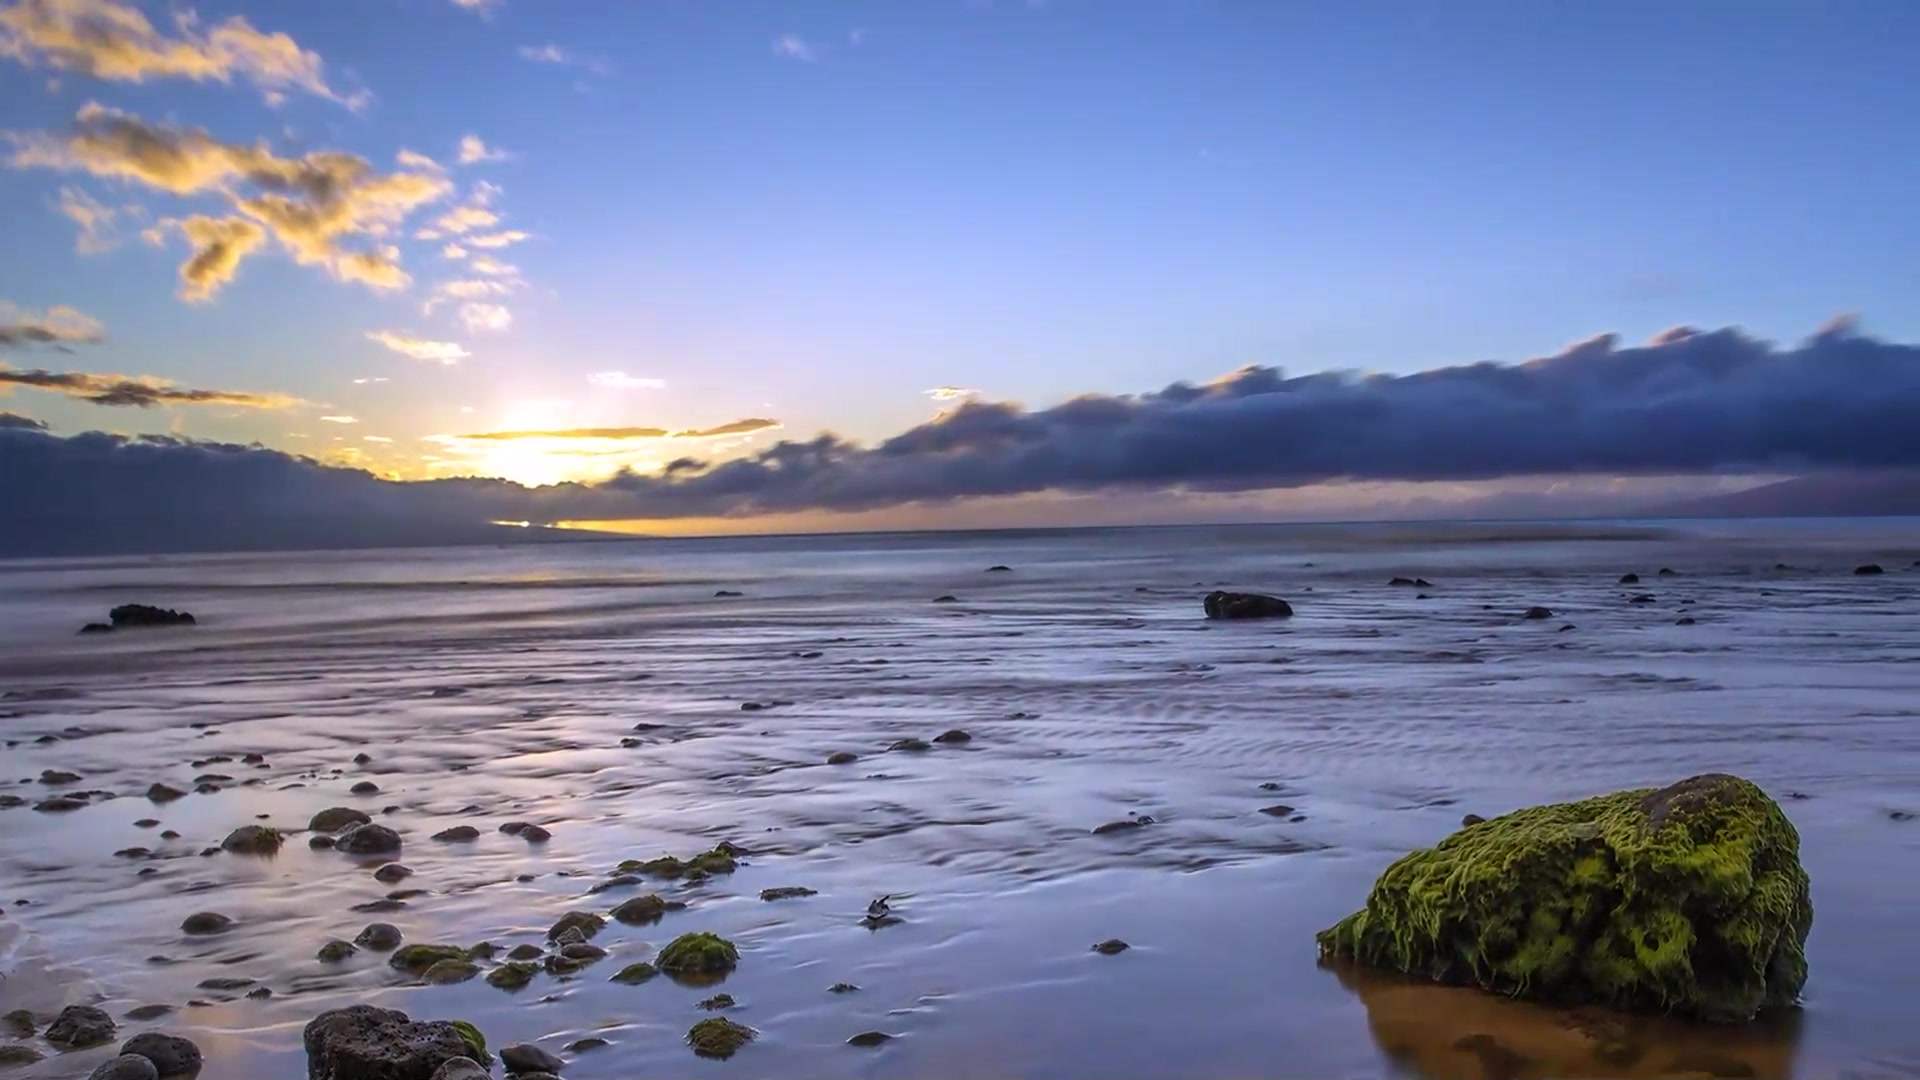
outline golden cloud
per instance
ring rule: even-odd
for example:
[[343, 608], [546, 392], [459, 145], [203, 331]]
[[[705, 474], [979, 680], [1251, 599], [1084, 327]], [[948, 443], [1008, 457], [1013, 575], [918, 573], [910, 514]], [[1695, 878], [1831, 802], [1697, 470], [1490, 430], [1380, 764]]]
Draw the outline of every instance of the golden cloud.
[[274, 409], [304, 404], [299, 399], [280, 394], [266, 394], [181, 387], [169, 381], [147, 377], [71, 372], [53, 372], [42, 369], [18, 370], [0, 366], [0, 384], [22, 386], [56, 393], [102, 406], [146, 408], [162, 404], [214, 404]]
[[764, 418], [747, 418], [712, 428], [676, 430], [653, 427], [610, 427], [473, 433], [443, 437], [442, 440], [471, 441], [559, 440], [597, 440], [616, 441], [658, 439], [701, 439], [743, 434], [781, 427], [778, 421]]
[[21, 309], [8, 302], [0, 301], [0, 347], [18, 347], [36, 345], [94, 344], [105, 340], [104, 326], [96, 319], [68, 306], [56, 305], [37, 315], [29, 310]]
[[419, 360], [437, 362], [450, 365], [470, 356], [469, 352], [457, 343], [433, 341], [397, 332], [381, 330], [366, 333], [367, 338], [380, 344], [392, 351]]
[[177, 224], [192, 246], [192, 255], [178, 270], [183, 283], [180, 296], [189, 302], [204, 302], [209, 300], [236, 275], [239, 263], [265, 241], [265, 230], [255, 223], [240, 217], [214, 218], [196, 215]]

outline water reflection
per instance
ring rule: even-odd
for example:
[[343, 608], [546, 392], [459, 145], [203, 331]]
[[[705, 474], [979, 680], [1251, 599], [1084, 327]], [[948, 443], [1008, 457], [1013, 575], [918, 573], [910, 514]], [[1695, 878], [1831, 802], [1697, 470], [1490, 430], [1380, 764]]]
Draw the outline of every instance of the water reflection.
[[1798, 1009], [1745, 1025], [1709, 1025], [1597, 1008], [1558, 1009], [1466, 988], [1415, 982], [1335, 961], [1323, 962], [1366, 1007], [1369, 1030], [1383, 1053], [1398, 1065], [1432, 1080], [1527, 1080], [1558, 1077], [1607, 1078], [1790, 1078], [1794, 1072], [1802, 1016]]

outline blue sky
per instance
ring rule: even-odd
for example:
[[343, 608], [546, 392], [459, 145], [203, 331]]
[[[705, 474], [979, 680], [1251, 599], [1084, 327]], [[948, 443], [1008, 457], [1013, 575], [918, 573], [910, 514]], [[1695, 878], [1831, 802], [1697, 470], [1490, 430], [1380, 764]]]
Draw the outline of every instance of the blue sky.
[[[1913, 154], [1902, 137], [1920, 106], [1911, 61], [1920, 8], [1890, 3], [1389, 3], [1345, 5], [1187, 0], [875, 0], [864, 2], [502, 0], [474, 9], [449, 0], [198, 4], [198, 26], [178, 29], [166, 8], [123, 0], [14, 0], [52, 19], [136, 6], [161, 38], [197, 40], [235, 14], [317, 56], [327, 94], [251, 79], [101, 78], [19, 30], [0, 40], [0, 130], [61, 137], [87, 102], [289, 158], [338, 149], [391, 173], [403, 148], [435, 159], [448, 188], [378, 236], [343, 235], [343, 250], [395, 244], [408, 285], [381, 289], [296, 262], [272, 234], [202, 303], [178, 298], [184, 238], [140, 239], [164, 217], [231, 216], [217, 190], [184, 197], [73, 167], [0, 168], [5, 219], [0, 298], [25, 313], [66, 305], [104, 324], [106, 343], [0, 355], [12, 367], [115, 373], [302, 399], [291, 409], [185, 405], [121, 411], [21, 388], [0, 404], [68, 430], [156, 431], [249, 440], [412, 476], [472, 470], [538, 481], [678, 457], [684, 440], [423, 442], [428, 435], [615, 427], [705, 430], [747, 417], [778, 420], [780, 430], [691, 441], [721, 456], [824, 430], [869, 442], [924, 421], [940, 407], [925, 391], [950, 385], [1042, 408], [1084, 392], [1125, 393], [1211, 378], [1249, 364], [1405, 372], [1486, 359], [1519, 361], [1608, 330], [1635, 342], [1672, 325], [1735, 326], [1791, 342], [1843, 311], [1897, 341], [1919, 337], [1920, 233]], [[464, 235], [528, 235], [457, 260], [413, 234], [456, 207], [481, 203], [501, 220]], [[110, 250], [76, 251], [77, 224], [57, 209], [63, 187], [123, 208]], [[381, 331], [465, 352], [454, 365], [408, 358], [367, 337]], [[434, 289], [458, 280], [497, 282], [476, 322]], [[459, 165], [459, 140], [472, 134], [504, 157]], [[610, 386], [589, 377], [611, 371], [663, 387]], [[470, 269], [483, 254], [517, 269], [489, 276]]]

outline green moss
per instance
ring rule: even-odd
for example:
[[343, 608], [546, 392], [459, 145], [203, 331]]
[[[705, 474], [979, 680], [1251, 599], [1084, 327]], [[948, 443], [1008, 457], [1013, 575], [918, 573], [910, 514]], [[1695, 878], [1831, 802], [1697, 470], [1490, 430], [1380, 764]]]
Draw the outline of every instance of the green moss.
[[439, 945], [408, 945], [396, 950], [389, 959], [390, 966], [416, 976], [421, 975], [436, 964], [446, 960], [467, 961], [467, 950], [463, 947]]
[[722, 1059], [730, 1057], [741, 1048], [753, 1040], [756, 1034], [753, 1029], [728, 1019], [716, 1017], [700, 1021], [691, 1027], [686, 1040], [698, 1056]]
[[547, 935], [548, 941], [556, 941], [572, 930], [577, 930], [583, 939], [589, 939], [597, 935], [606, 926], [606, 919], [596, 913], [581, 911], [570, 911], [561, 917], [549, 930]]
[[681, 935], [661, 950], [656, 964], [661, 970], [674, 973], [706, 974], [730, 971], [738, 964], [738, 950], [733, 943], [712, 933], [696, 932]]
[[473, 1060], [485, 1066], [491, 1067], [493, 1058], [487, 1049], [485, 1037], [474, 1025], [465, 1021], [455, 1020], [449, 1022], [469, 1049]]
[[449, 960], [438, 961], [419, 975], [424, 982], [434, 985], [450, 985], [470, 980], [479, 973], [479, 968], [468, 960]]
[[1754, 785], [1736, 777], [1709, 774], [1673, 785], [1527, 809], [1466, 828], [1431, 849], [1404, 856], [1380, 877], [1363, 909], [1318, 935], [1322, 953], [1436, 980], [1551, 1001], [1673, 1012], [1716, 1021], [1746, 1020], [1762, 1009], [1792, 1005], [1807, 977], [1804, 943], [1813, 919], [1808, 880], [1798, 860], [1798, 834], [1779, 807]]
[[509, 961], [489, 972], [485, 981], [495, 988], [512, 991], [527, 987], [541, 968], [537, 963], [525, 961]]
[[657, 975], [658, 971], [653, 964], [645, 962], [637, 962], [624, 968], [613, 976], [609, 981], [627, 985], [637, 985], [650, 980]]
[[668, 911], [685, 909], [686, 903], [679, 901], [668, 901], [654, 893], [628, 899], [611, 911], [612, 917], [621, 922], [632, 925], [643, 925], [659, 921]]
[[709, 874], [731, 874], [737, 869], [737, 862], [730, 852], [717, 848], [693, 857], [688, 863], [688, 871], [697, 871]]
[[721, 993], [705, 999], [697, 1003], [697, 1007], [709, 1011], [716, 1011], [733, 1008], [737, 1003], [731, 994]]

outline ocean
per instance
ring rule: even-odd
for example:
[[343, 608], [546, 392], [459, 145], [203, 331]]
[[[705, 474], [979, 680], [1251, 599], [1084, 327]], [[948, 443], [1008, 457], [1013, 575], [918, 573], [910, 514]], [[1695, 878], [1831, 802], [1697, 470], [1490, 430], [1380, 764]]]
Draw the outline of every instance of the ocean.
[[[1911, 994], [1920, 952], [1920, 520], [1624, 522], [1199, 527], [561, 543], [522, 546], [0, 563], [0, 730], [18, 805], [0, 812], [0, 1012], [99, 1002], [122, 1028], [186, 1033], [206, 1052], [203, 1080], [304, 1077], [301, 1027], [322, 1010], [363, 1002], [476, 1024], [494, 1047], [533, 1041], [567, 1058], [567, 1080], [727, 1074], [762, 1077], [1920, 1076]], [[1799, 829], [1816, 908], [1803, 1009], [1736, 1029], [1541, 1006], [1320, 964], [1313, 934], [1358, 907], [1383, 867], [1481, 815], [1712, 772], [1746, 775], [1779, 800]], [[388, 921], [411, 943], [542, 945], [556, 919], [652, 891], [687, 905], [652, 925], [611, 924], [593, 940], [609, 957], [510, 993], [483, 980], [424, 986], [370, 948], [334, 965], [315, 959], [322, 944]], [[701, 929], [737, 942], [739, 967], [719, 985], [608, 981], [679, 934]], [[309, 817], [334, 806], [357, 808], [403, 835], [404, 882], [377, 882], [374, 861], [307, 847]], [[698, 853], [724, 841], [745, 850], [734, 873], [590, 893], [623, 860]], [[725, 1065], [695, 1058], [682, 1039], [720, 989], [758, 1038]], [[1271, 592], [1294, 604], [1291, 620], [1225, 624], [1202, 619], [1200, 598], [1215, 586]], [[197, 627], [75, 635], [127, 601], [191, 610]], [[290, 834], [275, 858], [206, 852], [235, 828], [259, 823]], [[58, 1054], [31, 1038], [46, 1059], [7, 1076], [84, 1077], [111, 1049]], [[184, 935], [193, 912], [230, 916], [228, 933]], [[32, 808], [62, 791], [99, 792], [66, 813]], [[510, 820], [544, 825], [545, 844], [498, 831]], [[162, 805], [143, 796], [156, 781], [196, 794]], [[458, 824], [479, 830], [471, 842], [432, 839]], [[1635, 1053], [1594, 1057], [1599, 1041], [1625, 1042]], [[879, 897], [897, 922], [862, 920]]]

